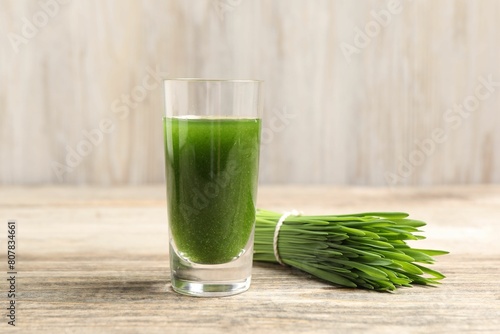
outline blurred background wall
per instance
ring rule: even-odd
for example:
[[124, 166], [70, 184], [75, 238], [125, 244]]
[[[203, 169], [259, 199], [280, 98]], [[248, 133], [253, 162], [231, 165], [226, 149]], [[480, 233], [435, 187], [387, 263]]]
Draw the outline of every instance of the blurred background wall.
[[12, 0], [0, 0], [0, 184], [135, 184], [163, 182], [162, 101], [161, 77], [251, 78], [264, 80], [266, 95], [260, 183], [300, 183], [379, 186], [490, 183], [500, 183], [500, 1], [417, 0], [411, 1], [317, 0]]

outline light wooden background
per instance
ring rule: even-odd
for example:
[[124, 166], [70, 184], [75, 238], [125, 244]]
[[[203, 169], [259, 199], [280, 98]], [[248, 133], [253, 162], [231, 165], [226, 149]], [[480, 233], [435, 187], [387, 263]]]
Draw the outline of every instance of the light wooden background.
[[[152, 69], [172, 77], [258, 78], [266, 81], [265, 138], [262, 150], [261, 183], [320, 183], [381, 186], [500, 182], [500, 86], [478, 88], [483, 100], [474, 100], [481, 77], [500, 83], [500, 0], [466, 1], [405, 0], [386, 26], [377, 25], [372, 12], [386, 11], [391, 1], [209, 0], [67, 0], [56, 6], [51, 0], [0, 0], [0, 184], [68, 183], [73, 184], [134, 184], [164, 182], [161, 115], [163, 107], [162, 90], [139, 87]], [[59, 178], [53, 167], [65, 165], [67, 152], [80, 146], [89, 153]], [[97, 130], [105, 119], [114, 126], [96, 145], [86, 146], [83, 131]], [[470, 112], [463, 116], [446, 110], [463, 103], [469, 103]], [[137, 103], [127, 110], [120, 98], [135, 93]], [[355, 39], [358, 29], [371, 29], [369, 40]], [[345, 57], [342, 49], [357, 42], [360, 47], [349, 57]], [[429, 144], [436, 132], [441, 140]], [[39, 26], [35, 31], [28, 21]]]

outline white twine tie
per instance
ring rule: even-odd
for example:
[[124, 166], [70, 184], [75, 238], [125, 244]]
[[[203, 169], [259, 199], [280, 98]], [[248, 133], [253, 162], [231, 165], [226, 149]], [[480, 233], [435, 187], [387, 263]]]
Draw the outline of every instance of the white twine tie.
[[296, 210], [292, 210], [284, 213], [277, 222], [274, 233], [273, 244], [274, 255], [278, 263], [284, 266], [285, 265], [281, 258], [279, 254], [278, 247], [278, 239], [280, 230], [282, 225], [287, 218], [292, 215], [295, 216], [300, 216], [302, 213]]

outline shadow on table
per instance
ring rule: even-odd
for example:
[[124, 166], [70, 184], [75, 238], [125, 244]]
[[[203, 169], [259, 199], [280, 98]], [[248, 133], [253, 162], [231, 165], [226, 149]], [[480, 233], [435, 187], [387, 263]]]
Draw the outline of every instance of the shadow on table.
[[253, 263], [253, 268], [252, 281], [255, 283], [264, 285], [268, 284], [275, 285], [276, 280], [280, 282], [280, 287], [283, 288], [289, 287], [295, 289], [301, 288], [306, 289], [338, 290], [349, 291], [361, 291], [356, 289], [334, 285], [328, 282], [301, 270], [290, 266], [283, 266], [276, 263], [262, 262], [256, 262]]

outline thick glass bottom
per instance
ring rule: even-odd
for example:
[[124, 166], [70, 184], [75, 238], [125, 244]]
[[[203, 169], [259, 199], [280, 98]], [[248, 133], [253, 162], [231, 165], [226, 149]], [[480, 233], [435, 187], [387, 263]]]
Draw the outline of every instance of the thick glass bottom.
[[220, 264], [200, 264], [192, 262], [180, 255], [176, 250], [175, 244], [172, 239], [170, 242], [170, 250], [171, 282], [173, 290], [181, 294], [200, 297], [215, 297], [228, 296], [241, 293], [245, 291], [250, 287], [253, 256], [253, 231], [246, 246], [240, 255], [229, 262]]
[[251, 281], [251, 277], [239, 282], [228, 282], [224, 283], [220, 282], [209, 282], [189, 281], [178, 278], [174, 276], [172, 278], [172, 286], [173, 290], [181, 294], [200, 297], [219, 297], [235, 295], [246, 291], [249, 289]]

